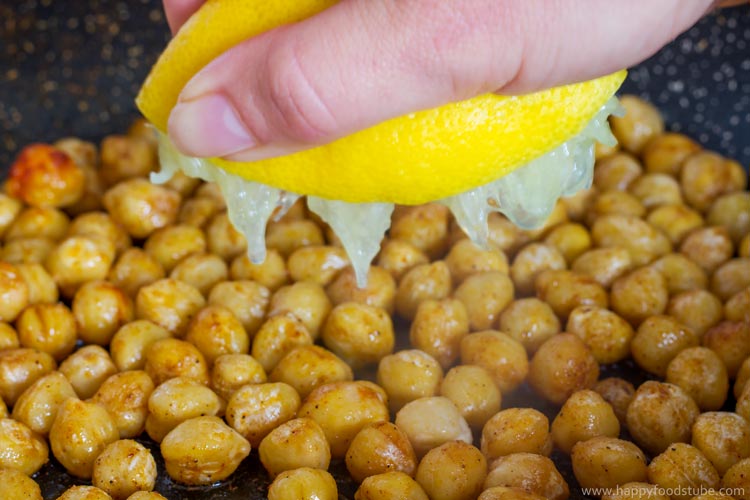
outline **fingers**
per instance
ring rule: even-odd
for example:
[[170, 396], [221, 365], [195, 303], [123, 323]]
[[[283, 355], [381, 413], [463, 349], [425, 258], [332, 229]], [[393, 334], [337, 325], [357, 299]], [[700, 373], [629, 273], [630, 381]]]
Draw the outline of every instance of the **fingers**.
[[169, 27], [173, 34], [177, 32], [180, 28], [195, 11], [203, 4], [205, 0], [164, 0], [164, 7]]
[[600, 76], [640, 62], [693, 23], [713, 4], [712, 0], [659, 0], [594, 0], [530, 2], [526, 0], [379, 0], [347, 0], [301, 23], [277, 29], [241, 43], [204, 68], [185, 88], [169, 120], [169, 132], [179, 149], [194, 156], [221, 156], [248, 161], [284, 154], [331, 141], [394, 117], [488, 92], [521, 93]]

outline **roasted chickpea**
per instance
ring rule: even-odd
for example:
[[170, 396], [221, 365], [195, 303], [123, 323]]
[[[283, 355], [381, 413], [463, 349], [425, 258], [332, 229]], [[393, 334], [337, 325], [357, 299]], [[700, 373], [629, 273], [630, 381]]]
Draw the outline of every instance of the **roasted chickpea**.
[[117, 287], [105, 281], [93, 281], [85, 284], [79, 288], [73, 299], [72, 310], [77, 327], [79, 338], [85, 342], [101, 345], [108, 345], [117, 331], [123, 326], [133, 320], [134, 314], [134, 307], [131, 298]]
[[391, 319], [387, 312], [380, 308], [354, 302], [338, 304], [329, 314], [322, 329], [322, 341], [331, 351], [345, 361], [354, 369], [370, 364], [379, 362], [384, 356], [392, 353], [395, 342], [395, 336]]
[[13, 327], [9, 324], [0, 322], [0, 351], [18, 348], [20, 345], [17, 334]]
[[168, 274], [175, 267], [179, 261], [188, 256], [205, 252], [206, 248], [206, 241], [202, 230], [193, 226], [185, 225], [174, 225], [155, 230], [148, 238], [143, 246], [144, 250], [156, 260]]
[[187, 175], [180, 171], [178, 171], [173, 173], [172, 177], [168, 181], [164, 182], [164, 186], [177, 192], [184, 197], [189, 197], [201, 183], [200, 179], [193, 177]]
[[620, 431], [620, 425], [612, 407], [596, 392], [591, 389], [574, 392], [564, 404], [552, 423], [550, 431], [554, 444], [565, 453], [570, 454], [575, 444], [598, 436], [617, 437]]
[[711, 291], [723, 301], [727, 301], [735, 294], [750, 286], [750, 258], [735, 258], [727, 261], [715, 270], [711, 278]]
[[471, 365], [459, 365], [451, 369], [444, 378], [440, 388], [440, 395], [446, 397], [452, 401], [472, 429], [481, 429], [490, 418], [500, 410], [502, 396], [490, 374], [483, 367]]
[[13, 406], [20, 395], [38, 379], [56, 369], [55, 359], [47, 353], [28, 348], [14, 348], [0, 351], [0, 396], [8, 406]]
[[104, 138], [101, 144], [101, 159], [102, 165], [100, 171], [105, 184], [111, 185], [126, 179], [146, 177], [158, 163], [155, 153], [155, 149], [149, 141], [139, 137], [133, 137], [118, 135], [111, 135]]
[[146, 319], [164, 328], [173, 335], [180, 336], [184, 335], [191, 320], [205, 304], [205, 300], [197, 289], [186, 283], [172, 279], [166, 278], [140, 288], [135, 300], [136, 314], [137, 319]]
[[499, 457], [490, 464], [489, 471], [484, 484], [484, 489], [500, 486], [519, 488], [526, 492], [544, 497], [550, 500], [566, 500], [569, 495], [569, 487], [551, 460], [543, 455], [521, 452]]
[[534, 292], [534, 284], [538, 275], [548, 269], [559, 270], [565, 269], [567, 266], [565, 258], [556, 247], [550, 245], [538, 243], [531, 243], [520, 250], [516, 255], [510, 269], [510, 275], [519, 294], [528, 295]]
[[107, 351], [100, 346], [88, 345], [79, 349], [61, 363], [58, 370], [65, 375], [81, 399], [87, 399], [94, 395], [102, 383], [110, 376], [118, 371]]
[[648, 223], [637, 217], [622, 215], [606, 215], [597, 218], [592, 225], [591, 234], [595, 245], [601, 247], [618, 247], [626, 249], [630, 254], [633, 264], [637, 266], [646, 264], [671, 251], [671, 244], [668, 238], [662, 233]]
[[514, 286], [507, 274], [496, 271], [491, 271], [474, 274], [465, 279], [463, 283], [456, 288], [454, 295], [456, 299], [462, 302], [467, 312], [470, 328], [474, 330], [481, 330], [490, 328], [497, 323], [500, 314], [513, 299], [514, 293]]
[[549, 430], [549, 422], [546, 416], [538, 410], [530, 408], [510, 408], [498, 412], [487, 421], [482, 429], [481, 440], [481, 449], [486, 458], [491, 461], [499, 457], [523, 452], [548, 456], [552, 450], [552, 442]]
[[57, 287], [53, 279], [47, 272], [41, 264], [35, 263], [28, 263], [15, 265], [17, 270], [27, 284], [28, 290], [29, 304], [57, 303], [59, 296]]
[[573, 446], [571, 457], [574, 473], [580, 485], [584, 488], [614, 488], [624, 484], [647, 480], [646, 456], [637, 446], [630, 442], [606, 436], [599, 436], [588, 440], [579, 442]]
[[366, 425], [356, 435], [349, 446], [346, 456], [346, 466], [353, 479], [359, 483], [363, 481], [368, 477], [392, 471], [399, 471], [412, 476], [416, 473], [417, 465], [417, 458], [408, 437], [401, 429], [391, 422], [383, 421]]
[[150, 285], [166, 276], [164, 270], [156, 260], [140, 248], [129, 248], [122, 253], [110, 270], [107, 279], [114, 285], [121, 289], [131, 297], [135, 297], [142, 287]]
[[209, 305], [200, 310], [191, 321], [187, 329], [186, 340], [196, 346], [204, 356], [210, 366], [218, 357], [225, 354], [244, 354], [249, 352], [249, 338], [239, 320], [227, 309], [221, 306]]
[[455, 405], [448, 399], [444, 397], [426, 397], [409, 402], [400, 409], [396, 415], [395, 423], [408, 437], [418, 458], [421, 458], [430, 450], [450, 441], [462, 441], [468, 443], [472, 443], [472, 435], [471, 430]]
[[109, 241], [113, 244], [118, 255], [129, 248], [132, 244], [131, 239], [127, 232], [110, 217], [107, 213], [101, 212], [89, 212], [80, 215], [73, 220], [68, 229], [67, 236], [85, 236], [93, 238], [101, 238]]
[[495, 212], [491, 212], [488, 217], [488, 243], [493, 247], [504, 252], [509, 256], [513, 255], [518, 249], [529, 241], [529, 236], [509, 220], [503, 215]]
[[68, 154], [53, 146], [46, 144], [34, 144], [24, 148], [11, 166], [5, 186], [6, 191], [13, 197], [20, 199], [29, 205], [37, 207], [60, 207], [69, 206], [77, 202], [83, 194], [85, 178], [83, 172]]
[[268, 491], [268, 500], [290, 500], [294, 498], [328, 500], [335, 500], [339, 498], [336, 482], [331, 474], [324, 470], [305, 467], [296, 469], [285, 471], [278, 475], [271, 484]]
[[734, 294], [724, 305], [724, 314], [726, 319], [730, 321], [741, 321], [750, 322], [750, 285], [747, 288]]
[[611, 116], [610, 121], [612, 131], [624, 149], [635, 154], [640, 154], [650, 141], [664, 132], [664, 122], [658, 110], [651, 104], [633, 95], [625, 95], [620, 98], [620, 103], [625, 109], [625, 116]]
[[522, 344], [529, 354], [533, 354], [547, 339], [560, 332], [560, 322], [551, 307], [546, 303], [534, 298], [525, 298], [513, 301], [502, 312], [499, 319], [499, 329]]
[[111, 500], [111, 497], [101, 489], [94, 486], [82, 486], [73, 486], [66, 490], [57, 500]]
[[270, 290], [274, 292], [289, 282], [289, 276], [284, 259], [278, 251], [270, 249], [267, 251], [265, 260], [260, 264], [253, 264], [246, 254], [239, 255], [232, 261], [229, 272], [232, 280], [247, 280], [254, 281]]
[[266, 320], [253, 338], [252, 347], [252, 355], [261, 365], [266, 372], [272, 371], [281, 359], [295, 348], [313, 343], [312, 337], [303, 323], [297, 317], [290, 313], [281, 313]]
[[37, 472], [48, 460], [48, 446], [44, 439], [21, 422], [8, 418], [1, 418], [0, 423], [0, 469], [5, 468], [14, 469], [30, 476]]
[[621, 378], [614, 377], [610, 377], [601, 380], [592, 388], [603, 397], [602, 398], [610, 404], [621, 426], [625, 426], [627, 409], [634, 395], [635, 391], [633, 384]]
[[55, 371], [36, 380], [17, 400], [12, 413], [13, 418], [29, 427], [32, 431], [42, 435], [48, 434], [59, 408], [66, 399], [77, 397], [75, 390], [68, 380], [62, 373]]
[[611, 304], [614, 311], [634, 325], [638, 325], [648, 317], [661, 314], [666, 310], [669, 298], [666, 279], [659, 271], [650, 267], [644, 267], [631, 272], [613, 282], [611, 293]]
[[530, 229], [522, 230], [522, 234], [531, 240], [543, 240], [546, 235], [554, 228], [569, 221], [568, 219], [565, 206], [559, 199], [553, 207], [550, 214], [542, 225], [534, 229]]
[[726, 490], [733, 491], [735, 499], [746, 500], [750, 497], [747, 492], [750, 491], [750, 459], [744, 459], [732, 466], [724, 475], [721, 482], [721, 489]]
[[66, 212], [74, 216], [97, 210], [101, 210], [103, 207], [101, 199], [104, 189], [99, 173], [98, 169], [91, 165], [78, 163], [78, 167], [83, 172], [84, 178], [84, 187], [82, 196], [76, 203], [70, 206], [66, 207]]
[[322, 286], [328, 285], [335, 277], [338, 272], [350, 265], [349, 260], [343, 248], [328, 246], [308, 246], [297, 249], [290, 255], [287, 264], [291, 278], [295, 281], [311, 281]]
[[612, 190], [601, 193], [593, 199], [586, 218], [590, 226], [597, 218], [607, 215], [612, 215], [633, 216], [641, 218], [645, 215], [646, 209], [637, 197], [625, 191]]
[[368, 477], [362, 483], [355, 493], [354, 500], [428, 500], [428, 496], [417, 482], [408, 475], [402, 472], [396, 471], [392, 471]]
[[733, 160], [728, 160], [713, 152], [705, 151], [696, 154], [687, 159], [682, 166], [680, 178], [681, 185], [687, 202], [695, 209], [702, 212], [707, 211], [715, 200], [724, 194], [743, 190], [748, 182], [743, 167]]
[[625, 191], [633, 181], [643, 174], [643, 169], [639, 162], [632, 156], [626, 153], [617, 153], [598, 161], [594, 170], [594, 178], [593, 182], [595, 187], [602, 192], [613, 190], [618, 190]]
[[173, 224], [177, 217], [181, 200], [180, 195], [170, 189], [152, 184], [144, 179], [137, 178], [118, 183], [104, 194], [103, 203], [112, 218], [124, 228], [132, 237], [137, 239], [146, 238], [157, 229]]
[[70, 223], [68, 216], [59, 210], [49, 207], [28, 207], [18, 214], [13, 222], [7, 229], [4, 236], [6, 243], [16, 239], [31, 238], [45, 238], [54, 241], [58, 241], [65, 237]]
[[635, 361], [642, 369], [662, 377], [667, 374], [667, 367], [674, 357], [685, 349], [699, 345], [700, 339], [693, 331], [670, 316], [651, 316], [641, 323], [631, 345], [632, 356]]
[[195, 198], [209, 198], [216, 202], [220, 208], [222, 210], [226, 209], [226, 205], [220, 186], [214, 182], [205, 182], [196, 189], [195, 194], [194, 193]]
[[43, 499], [40, 487], [34, 480], [22, 472], [11, 468], [0, 467], [0, 484], [3, 484], [3, 490], [6, 498], [22, 500], [41, 500]]
[[55, 242], [49, 238], [41, 237], [31, 237], [29, 238], [21, 238], [9, 241], [0, 251], [0, 260], [4, 261], [11, 264], [20, 264], [24, 263], [33, 264], [40, 264], [44, 263], [49, 255], [55, 247]]
[[[369, 382], [360, 381], [352, 382], [347, 381], [327, 384], [317, 388], [308, 396], [299, 409], [298, 416], [311, 418], [317, 422], [323, 430], [331, 448], [331, 457], [336, 458], [343, 458], [351, 442], [363, 427], [371, 423], [388, 420], [389, 416], [387, 403], [385, 395], [379, 387]], [[397, 416], [396, 425], [400, 425]]]
[[126, 500], [167, 500], [165, 497], [158, 493], [153, 491], [149, 492], [143, 491], [138, 491], [129, 496]]
[[192, 226], [200, 228], [207, 226], [208, 222], [219, 212], [224, 208], [215, 199], [207, 197], [197, 197], [185, 200], [180, 209], [177, 219], [178, 223]]
[[[443, 261], [436, 261], [432, 263], [415, 266], [404, 275], [398, 286], [395, 298], [395, 306], [397, 314], [412, 321], [420, 302], [431, 299], [438, 300], [445, 298], [450, 294], [452, 283], [450, 272], [447, 264]], [[465, 283], [469, 283], [466, 287], [467, 292], [477, 285], [471, 285], [467, 279]], [[499, 273], [504, 279], [508, 279], [506, 275]]]
[[184, 421], [172, 430], [163, 440], [160, 447], [167, 472], [172, 479], [181, 483], [191, 485], [208, 485], [224, 479], [233, 473], [250, 452], [251, 446], [242, 436], [224, 423], [220, 418], [212, 416], [203, 416]]
[[722, 407], [726, 399], [729, 387], [729, 381], [726, 369], [720, 357], [711, 350], [705, 347], [692, 347], [683, 350], [670, 361], [666, 373], [666, 381], [679, 386], [693, 399], [701, 410], [717, 410]]
[[138, 370], [120, 372], [111, 376], [101, 384], [91, 401], [104, 407], [114, 420], [121, 439], [138, 437], [145, 428], [146, 419], [148, 414], [148, 401], [155, 387], [152, 380], [144, 371]]
[[149, 436], [156, 442], [161, 442], [167, 434], [181, 423], [192, 418], [208, 415], [213, 416], [219, 414], [224, 404], [217, 395], [210, 389], [196, 380], [185, 377], [174, 377], [155, 387], [147, 402], [149, 412], [145, 424], [145, 429]]
[[651, 173], [661, 173], [673, 176], [678, 176], [680, 172], [683, 162], [689, 157], [701, 150], [700, 145], [683, 134], [675, 133], [664, 133], [652, 139], [646, 146], [642, 153], [642, 157], [647, 171]]
[[630, 354], [630, 344], [635, 334], [630, 324], [617, 315], [606, 309], [589, 306], [581, 306], [572, 311], [567, 322], [566, 331], [579, 337], [591, 350], [598, 363], [603, 364], [615, 363], [624, 359]]
[[743, 362], [750, 354], [750, 323], [725, 321], [713, 327], [707, 331], [703, 337], [703, 345], [714, 351], [722, 360], [726, 368], [730, 379], [734, 379]]
[[418, 307], [410, 329], [410, 342], [414, 347], [423, 351], [432, 356], [445, 368], [450, 367], [459, 356], [461, 339], [469, 332], [469, 319], [465, 307], [461, 301], [454, 299], [444, 299], [440, 301], [424, 300]]
[[477, 500], [541, 500], [545, 498], [540, 495], [527, 492], [521, 488], [513, 487], [497, 486], [495, 487], [487, 488], [481, 493]]
[[466, 238], [457, 242], [451, 249], [445, 258], [445, 262], [449, 269], [454, 282], [458, 284], [464, 281], [468, 277], [479, 272], [497, 271], [507, 273], [509, 269], [508, 266], [507, 258], [502, 251], [495, 249], [486, 250], [479, 247]]
[[57, 140], [54, 144], [54, 147], [65, 152], [78, 165], [97, 166], [98, 162], [97, 152], [97, 148], [95, 144], [72, 137], [68, 137]]
[[[279, 299], [279, 303], [275, 303], [277, 299], [272, 299], [269, 307], [270, 291], [263, 286], [251, 281], [223, 281], [214, 286], [208, 296], [208, 304], [222, 306], [230, 311], [242, 324], [248, 334], [251, 338], [261, 325], [267, 309], [269, 309], [269, 315], [279, 312], [275, 307], [286, 306], [303, 320], [312, 320], [319, 311], [316, 307], [320, 306], [320, 296], [312, 294], [306, 297], [301, 294], [289, 294], [285, 297], [286, 301]], [[308, 290], [306, 282], [298, 288]], [[301, 302], [298, 305], [295, 300]]]
[[579, 222], [583, 221], [593, 200], [597, 193], [597, 189], [594, 187], [583, 189], [573, 195], [561, 198], [559, 198], [567, 213], [568, 217], [571, 221]]
[[261, 463], [272, 478], [285, 471], [308, 467], [326, 470], [330, 463], [330, 449], [323, 430], [314, 420], [307, 418], [298, 418], [287, 421], [274, 429], [260, 442], [259, 453]]
[[606, 308], [608, 304], [608, 298], [606, 290], [597, 282], [588, 276], [580, 275], [574, 272], [565, 270], [548, 270], [542, 272], [537, 278], [535, 284], [537, 297], [550, 305], [553, 310], [562, 321], [566, 320], [574, 308], [581, 306], [594, 306]]
[[149, 491], [154, 488], [157, 477], [156, 463], [150, 451], [141, 444], [132, 440], [120, 440], [108, 445], [96, 459], [94, 463], [92, 477], [92, 484], [104, 491], [116, 500], [126, 500], [129, 496], [137, 491]]
[[702, 337], [707, 330], [721, 321], [723, 312], [721, 302], [716, 296], [705, 290], [699, 289], [680, 293], [671, 298], [667, 307], [667, 314], [673, 317], [677, 320], [691, 329], [697, 336]]
[[348, 267], [339, 272], [331, 284], [326, 287], [326, 292], [334, 306], [346, 302], [356, 302], [385, 309], [389, 314], [393, 314], [396, 291], [396, 282], [387, 270], [376, 266], [370, 266], [365, 287], [359, 288], [356, 282], [356, 277], [352, 268]]
[[16, 266], [6, 262], [0, 261], [0, 297], [2, 297], [2, 301], [0, 301], [0, 321], [9, 322], [13, 322], [29, 303], [29, 288], [22, 274]]
[[723, 226], [727, 228], [734, 243], [739, 244], [743, 237], [750, 233], [750, 193], [742, 191], [722, 195], [714, 201], [707, 215], [707, 222], [712, 225]]
[[734, 384], [733, 393], [736, 399], [739, 399], [745, 388], [745, 386], [750, 379], [750, 358], [746, 358], [741, 365], [736, 375]]
[[115, 364], [120, 371], [128, 370], [141, 369], [145, 366], [145, 352], [149, 345], [158, 340], [170, 337], [170, 334], [163, 328], [147, 320], [138, 320], [127, 324], [122, 327], [116, 332], [111, 341], [110, 348], [111, 355]]
[[629, 187], [629, 192], [638, 199], [647, 210], [651, 210], [657, 207], [667, 205], [678, 205], [682, 203], [682, 197], [679, 183], [670, 175], [658, 173], [649, 173], [635, 180]]
[[435, 204], [428, 204], [419, 206], [406, 207], [399, 213], [394, 213], [393, 220], [390, 231], [391, 238], [405, 241], [413, 245], [433, 259], [443, 255], [447, 249], [448, 239], [448, 226], [449, 212], [446, 206]]
[[88, 281], [102, 280], [106, 278], [115, 257], [114, 247], [110, 241], [99, 238], [80, 236], [72, 236], [62, 241], [48, 256], [45, 263], [46, 268], [57, 284], [63, 296], [72, 298], [79, 287]]
[[245, 354], [224, 354], [216, 359], [213, 365], [211, 379], [211, 386], [216, 393], [225, 400], [228, 400], [234, 392], [243, 386], [249, 384], [254, 384], [265, 383], [267, 379], [266, 374], [259, 362], [249, 355]]
[[662, 274], [666, 280], [668, 291], [670, 295], [674, 295], [687, 291], [707, 288], [708, 282], [708, 278], [706, 272], [694, 262], [683, 255], [678, 253], [673, 253], [664, 256], [652, 263], [651, 266]]
[[[689, 490], [707, 489], [713, 489], [719, 486], [720, 477], [716, 470], [711, 463], [700, 450], [688, 444], [682, 443], [675, 443], [666, 450], [652, 460], [648, 467], [648, 474], [649, 482], [661, 487], [676, 492], [671, 495], [674, 500], [686, 500], [695, 495]], [[682, 490], [688, 490], [683, 494]]]
[[689, 395], [678, 386], [672, 384], [653, 381], [646, 381], [638, 388], [627, 410], [627, 428], [637, 444], [642, 448], [652, 454], [657, 454], [662, 452], [673, 443], [686, 442], [690, 440], [691, 428], [699, 413], [698, 407]]
[[383, 244], [376, 260], [377, 266], [389, 272], [395, 280], [400, 280], [403, 275], [415, 266], [428, 263], [429, 259], [423, 252], [413, 245], [405, 241], [393, 239], [388, 239]]
[[290, 385], [304, 398], [317, 387], [332, 382], [353, 380], [352, 368], [340, 358], [331, 352], [321, 347], [313, 345], [302, 345], [291, 350], [279, 361], [269, 375], [269, 380], [276, 382], [283, 382]]
[[698, 228], [687, 235], [680, 246], [680, 252], [692, 260], [704, 269], [707, 273], [711, 273], [715, 270], [722, 264], [730, 259], [734, 253], [733, 245], [726, 228], [722, 226], [715, 226], [711, 227]]
[[647, 222], [667, 236], [673, 245], [677, 245], [690, 233], [703, 225], [703, 219], [700, 214], [685, 205], [679, 204], [672, 205], [663, 205], [656, 208], [650, 212], [646, 219]]
[[297, 249], [309, 246], [321, 246], [325, 244], [325, 239], [321, 227], [311, 220], [303, 219], [301, 220], [287, 220], [269, 223], [266, 234], [266, 244], [268, 248], [277, 250], [282, 256], [287, 257], [294, 253]]
[[578, 257], [590, 249], [592, 244], [591, 236], [583, 225], [576, 223], [564, 223], [552, 230], [544, 240], [545, 244], [555, 247], [563, 256], [569, 265], [573, 263]]
[[522, 344], [503, 333], [493, 330], [488, 330], [480, 332], [473, 333], [464, 337], [461, 342], [461, 360], [462, 364], [479, 365], [488, 371], [498, 387], [504, 393], [510, 392], [522, 383], [529, 371], [528, 357]]
[[529, 375], [528, 380], [533, 389], [546, 399], [556, 404], [561, 404], [576, 391], [593, 387], [599, 375], [599, 366], [589, 348], [575, 335], [567, 333], [555, 335], [541, 345], [531, 360], [529, 367]]
[[443, 444], [427, 452], [420, 462], [415, 478], [432, 500], [442, 500], [475, 499], [482, 490], [487, 473], [487, 463], [485, 458], [477, 448], [462, 441], [451, 441]]
[[22, 210], [23, 206], [20, 200], [0, 192], [0, 237], [2, 237], [5, 232], [10, 226]]
[[63, 359], [74, 350], [76, 339], [76, 325], [74, 316], [68, 308], [62, 303], [54, 304], [37, 304], [29, 306], [21, 313], [16, 324], [16, 328], [21, 346], [35, 349], [50, 354], [58, 361]]
[[632, 269], [633, 265], [630, 254], [626, 249], [617, 247], [611, 247], [607, 248], [600, 248], [587, 251], [580, 256], [573, 262], [572, 269], [576, 273], [590, 277], [604, 287], [608, 289], [615, 280]]
[[191, 343], [172, 338], [164, 338], [152, 342], [145, 348], [144, 357], [145, 361], [144, 368], [157, 386], [170, 378], [181, 377], [192, 378], [205, 385], [209, 383], [208, 365], [202, 353]]
[[692, 444], [704, 454], [713, 464], [720, 476], [724, 475], [734, 464], [750, 456], [750, 424], [739, 415], [729, 412], [705, 412], [695, 420], [692, 430]]
[[263, 383], [245, 385], [233, 393], [227, 405], [226, 412], [226, 419], [230, 426], [236, 430], [248, 440], [254, 446], [258, 446], [266, 435], [275, 428], [294, 417], [300, 406], [300, 396], [293, 387], [284, 383]]
[[380, 361], [377, 372], [377, 383], [385, 390], [392, 411], [397, 411], [407, 403], [419, 398], [433, 396], [438, 394], [443, 377], [443, 372], [441, 366], [437, 360], [425, 352], [416, 349], [412, 350], [405, 350], [386, 356]]

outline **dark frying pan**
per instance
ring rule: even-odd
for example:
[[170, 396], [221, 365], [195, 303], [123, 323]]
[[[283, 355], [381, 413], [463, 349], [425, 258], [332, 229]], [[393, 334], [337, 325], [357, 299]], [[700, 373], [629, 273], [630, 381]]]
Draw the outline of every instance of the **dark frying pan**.
[[[96, 141], [108, 134], [124, 132], [136, 114], [133, 98], [141, 82], [169, 38], [159, 0], [0, 0], [0, 169], [4, 172], [20, 147], [31, 142], [51, 141], [64, 136], [75, 136]], [[744, 166], [750, 164], [750, 8], [740, 7], [710, 16], [648, 61], [632, 70], [622, 92], [638, 94], [655, 103], [663, 113], [670, 129], [684, 132], [697, 139], [706, 147], [739, 160]], [[254, 453], [229, 481], [211, 488], [188, 488], [170, 482], [162, 466], [157, 490], [171, 500], [264, 499], [268, 480]], [[52, 459], [36, 476], [46, 499], [54, 499], [71, 485], [79, 483]], [[505, 399], [503, 406], [535, 406], [554, 418], [557, 409], [541, 401], [525, 386]], [[603, 376], [620, 376], [638, 384], [648, 377], [629, 362], [604, 368]], [[552, 456], [571, 487], [573, 499], [583, 498], [571, 471], [568, 458], [558, 453]], [[352, 498], [356, 487], [341, 464], [333, 466], [342, 498]], [[145, 442], [158, 457], [158, 446]]]

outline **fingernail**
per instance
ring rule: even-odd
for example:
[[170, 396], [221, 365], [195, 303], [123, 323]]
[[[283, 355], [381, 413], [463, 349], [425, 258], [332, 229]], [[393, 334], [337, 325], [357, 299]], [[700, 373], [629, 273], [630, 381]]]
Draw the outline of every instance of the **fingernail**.
[[193, 100], [178, 103], [171, 112], [168, 123], [169, 134], [175, 144], [183, 153], [198, 157], [217, 157], [226, 156], [255, 147], [257, 142], [242, 122], [237, 111], [226, 97], [220, 94], [208, 94]]

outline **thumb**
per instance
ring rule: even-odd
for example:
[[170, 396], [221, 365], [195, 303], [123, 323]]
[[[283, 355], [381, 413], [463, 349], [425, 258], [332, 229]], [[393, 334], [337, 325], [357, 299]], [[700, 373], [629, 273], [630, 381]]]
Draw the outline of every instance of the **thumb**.
[[239, 161], [253, 161], [323, 144], [394, 117], [491, 92], [524, 93], [604, 75], [642, 61], [696, 21], [713, 4], [713, 0], [659, 0], [593, 0], [530, 2], [523, 0], [379, 0], [350, 0], [341, 2], [305, 21], [273, 30], [238, 44], [208, 65], [186, 85], [169, 119], [169, 133], [179, 149], [193, 156], [220, 156]]

